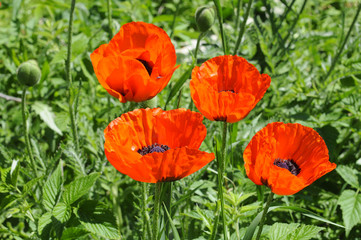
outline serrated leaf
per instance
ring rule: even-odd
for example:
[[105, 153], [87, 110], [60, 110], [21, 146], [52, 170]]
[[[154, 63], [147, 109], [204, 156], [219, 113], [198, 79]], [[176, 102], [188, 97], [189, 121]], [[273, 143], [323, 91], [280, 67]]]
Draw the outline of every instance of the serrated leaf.
[[51, 109], [51, 107], [45, 104], [38, 101], [37, 101], [32, 104], [32, 108], [40, 117], [48, 126], [50, 128], [54, 131], [60, 135], [62, 135], [62, 133], [60, 129], [57, 126], [54, 121], [54, 116], [55, 116]]
[[342, 210], [343, 219], [346, 227], [346, 235], [348, 235], [349, 231], [356, 225], [361, 222], [361, 195], [352, 190], [344, 190], [339, 198], [338, 203], [340, 206]]
[[54, 208], [53, 209], [52, 214], [60, 223], [64, 223], [69, 220], [69, 219], [71, 215], [71, 208], [70, 206], [65, 204], [66, 203], [59, 202], [61, 203], [56, 204]]
[[73, 203], [89, 191], [89, 190], [93, 185], [97, 179], [100, 175], [100, 173], [91, 173], [93, 174], [76, 179], [64, 188], [63, 199], [66, 204], [70, 205]]
[[318, 233], [324, 229], [323, 227], [320, 227], [312, 225], [305, 225], [303, 224], [295, 230], [291, 235], [289, 239], [292, 240], [308, 240], [317, 237]]
[[7, 169], [2, 169], [0, 170], [1, 174], [1, 178], [2, 182], [7, 184], [10, 185], [11, 183], [11, 178], [10, 174], [11, 168], [5, 168]]
[[271, 226], [271, 227], [268, 234], [270, 240], [289, 240], [289, 236], [288, 235], [292, 233], [299, 225], [300, 224], [294, 223], [290, 224], [280, 223], [276, 223]]
[[79, 209], [77, 210], [77, 214], [82, 225], [89, 231], [95, 234], [111, 239], [120, 239], [120, 234], [117, 228], [116, 220], [111, 211], [107, 210], [104, 204], [93, 200], [87, 200], [80, 203]]
[[88, 234], [89, 233], [86, 229], [77, 227], [72, 227], [64, 230], [62, 234], [61, 240], [76, 240]]
[[42, 215], [39, 219], [38, 224], [38, 232], [40, 236], [41, 234], [43, 238], [44, 237], [48, 236], [49, 232], [50, 232], [51, 224], [52, 220], [51, 219], [52, 215], [51, 212], [46, 212], [46, 213]]
[[62, 183], [62, 162], [60, 161], [58, 166], [49, 178], [46, 183], [44, 187], [43, 198], [43, 204], [47, 210], [51, 211], [55, 205], [59, 197]]
[[349, 184], [353, 187], [358, 188], [360, 187], [358, 179], [358, 171], [348, 166], [342, 165], [338, 165], [336, 169], [337, 173]]

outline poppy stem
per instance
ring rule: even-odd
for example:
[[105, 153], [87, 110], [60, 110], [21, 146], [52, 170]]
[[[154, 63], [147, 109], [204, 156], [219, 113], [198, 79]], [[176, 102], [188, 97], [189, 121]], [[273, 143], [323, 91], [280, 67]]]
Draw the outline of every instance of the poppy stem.
[[26, 146], [28, 152], [32, 167], [35, 173], [36, 177], [38, 176], [34, 158], [31, 148], [30, 140], [29, 135], [27, 123], [26, 103], [26, 87], [24, 87], [22, 95], [22, 113], [24, 129], [24, 133]]
[[271, 201], [272, 202], [274, 194], [275, 193], [271, 192], [268, 197], [265, 207], [264, 207], [260, 223], [259, 228], [257, 235], [256, 240], [259, 240], [260, 239], [263, 227], [266, 217], [266, 215], [268, 211]]
[[68, 32], [67, 50], [66, 69], [66, 79], [68, 83], [69, 93], [70, 91], [69, 104], [69, 111], [71, 124], [71, 128], [75, 147], [77, 152], [79, 151], [79, 146], [78, 135], [76, 126], [75, 115], [72, 100], [74, 96], [73, 95], [72, 79], [70, 69], [71, 58], [72, 52], [72, 39], [73, 19], [73, 15], [75, 7], [75, 0], [71, 0], [71, 4], [69, 21]]
[[198, 37], [196, 46], [194, 54], [194, 61], [193, 65], [196, 65], [197, 63], [197, 56], [200, 44], [200, 42], [204, 35], [205, 35], [204, 32], [201, 32]]
[[110, 0], [107, 0], [107, 9], [108, 25], [108, 29], [109, 39], [112, 39], [113, 36], [112, 27], [113, 24], [112, 23], [111, 11], [110, 4]]
[[[247, 9], [243, 19], [243, 21], [240, 27], [240, 32], [238, 36], [234, 50], [234, 55], [237, 55], [240, 43], [241, 43], [242, 38], [245, 31], [245, 28], [246, 24], [249, 14], [252, 3], [253, 0], [250, 0], [248, 3]], [[237, 16], [237, 19], [239, 19], [239, 13]]]
[[220, 26], [220, 30], [222, 41], [222, 45], [224, 54], [226, 55], [228, 54], [228, 50], [227, 45], [226, 38], [223, 27], [223, 15], [222, 8], [220, 2], [220, 0], [213, 0], [213, 1], [215, 5], [217, 10], [217, 14]]
[[162, 182], [159, 182], [155, 184], [155, 188], [154, 203], [153, 223], [153, 229], [152, 238], [153, 240], [157, 240], [158, 238], [158, 226], [159, 212], [161, 196]]
[[147, 208], [146, 199], [147, 201], [147, 184], [149, 183], [141, 182], [142, 198], [142, 211], [143, 223], [142, 221], [143, 238], [141, 239], [146, 239], [146, 234], [148, 234], [148, 236], [151, 236], [150, 230], [151, 228], [148, 213], [146, 210]]
[[227, 239], [227, 228], [225, 218], [224, 204], [223, 189], [223, 182], [225, 167], [225, 152], [226, 148], [227, 130], [227, 122], [225, 121], [223, 122], [222, 141], [221, 152], [221, 156], [218, 160], [218, 189], [219, 199], [221, 203], [222, 227], [223, 225], [223, 235], [225, 240]]

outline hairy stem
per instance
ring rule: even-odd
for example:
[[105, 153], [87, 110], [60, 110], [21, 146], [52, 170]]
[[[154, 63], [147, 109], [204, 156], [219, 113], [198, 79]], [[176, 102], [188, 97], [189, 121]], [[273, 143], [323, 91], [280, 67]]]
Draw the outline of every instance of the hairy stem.
[[29, 135], [27, 123], [26, 106], [26, 87], [24, 87], [22, 95], [22, 115], [24, 128], [24, 132], [26, 147], [28, 152], [32, 167], [35, 173], [36, 177], [38, 176], [37, 169], [35, 163], [34, 157], [32, 152], [31, 147]]
[[266, 215], [268, 211], [271, 201], [272, 202], [274, 194], [275, 193], [271, 192], [268, 197], [265, 207], [264, 207], [260, 223], [259, 228], [257, 235], [256, 240], [259, 240], [260, 239], [263, 228], [264, 223], [266, 218]]
[[161, 199], [161, 196], [162, 182], [159, 182], [155, 184], [155, 189], [154, 204], [153, 223], [153, 228], [152, 239], [154, 240], [158, 240], [158, 227], [159, 211]]
[[[240, 28], [240, 32], [238, 36], [234, 50], [234, 54], [235, 56], [238, 52], [239, 47], [243, 36], [244, 35], [246, 23], [248, 19], [250, 10], [252, 3], [253, 0], [249, 0], [249, 1], [246, 12], [244, 16], [243, 21], [241, 24]], [[237, 17], [238, 18], [239, 18], [238, 14]]]
[[216, 7], [217, 11], [218, 20], [219, 20], [221, 36], [222, 40], [222, 46], [224, 54], [227, 55], [228, 53], [228, 49], [227, 45], [226, 38], [223, 27], [223, 15], [222, 8], [220, 2], [220, 0], [213, 0], [214, 3]]
[[227, 239], [227, 228], [225, 218], [224, 204], [223, 189], [223, 182], [225, 167], [225, 151], [226, 147], [227, 131], [227, 123], [225, 120], [223, 123], [222, 139], [221, 154], [221, 155], [220, 159], [217, 159], [218, 163], [218, 191], [219, 199], [221, 203], [221, 212], [223, 231], [223, 235], [225, 240]]

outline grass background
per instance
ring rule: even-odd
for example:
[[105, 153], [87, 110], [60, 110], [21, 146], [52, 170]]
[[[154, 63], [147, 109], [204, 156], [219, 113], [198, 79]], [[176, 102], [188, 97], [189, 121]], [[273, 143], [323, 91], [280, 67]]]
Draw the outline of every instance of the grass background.
[[[34, 176], [26, 151], [19, 99], [11, 100], [0, 97], [0, 158], [1, 174], [0, 197], [0, 239], [107, 239], [120, 233], [124, 239], [140, 239], [141, 216], [139, 215], [140, 187], [138, 183], [116, 171], [106, 160], [103, 149], [103, 130], [111, 120], [138, 106], [134, 103], [121, 104], [117, 99], [108, 96], [95, 77], [89, 56], [99, 45], [109, 41], [107, 27], [107, 4], [105, 0], [89, 1], [77, 1], [74, 14], [71, 72], [75, 94], [77, 127], [80, 138], [80, 150], [76, 152], [71, 133], [68, 105], [69, 94], [65, 74], [65, 64], [70, 1], [46, 0], [15, 0], [0, 2], [0, 93], [20, 99], [22, 89], [16, 78], [16, 70], [20, 63], [29, 59], [37, 59], [43, 73], [40, 84], [28, 89], [27, 99], [29, 112], [31, 140], [39, 174]], [[316, 0], [278, 0], [268, 1], [254, 0], [252, 6], [238, 54], [252, 63], [263, 73], [269, 74], [272, 79], [271, 86], [264, 97], [243, 121], [229, 126], [227, 153], [226, 207], [231, 239], [240, 239], [261, 205], [262, 193], [245, 175], [242, 157], [243, 150], [254, 134], [268, 123], [276, 121], [297, 122], [316, 129], [324, 139], [330, 152], [330, 160], [339, 167], [294, 196], [276, 196], [276, 204], [302, 207], [338, 224], [346, 225], [346, 229], [313, 219], [294, 211], [275, 211], [269, 215], [266, 224], [270, 226], [277, 222], [286, 223], [299, 223], [323, 227], [312, 236], [319, 239], [347, 239], [360, 239], [361, 207], [360, 181], [361, 159], [361, 54], [361, 22], [355, 18], [361, 4], [356, 1]], [[168, 86], [158, 95], [158, 107], [170, 109], [181, 107], [196, 110], [190, 98], [189, 80], [175, 93], [171, 91], [177, 81], [192, 63], [193, 53], [198, 35], [194, 17], [197, 7], [205, 5], [213, 6], [213, 2], [197, 0], [187, 1], [164, 1], [134, 0], [130, 1], [111, 1], [111, 13], [115, 33], [121, 25], [131, 21], [145, 21], [163, 28], [171, 37], [177, 53], [178, 68]], [[208, 239], [212, 231], [216, 198], [216, 166], [214, 162], [195, 174], [173, 184], [173, 221], [183, 239]], [[228, 46], [233, 53], [248, 1], [241, 1], [240, 12], [237, 16], [237, 1], [222, 1], [224, 25]], [[223, 54], [218, 21], [201, 41], [198, 64], [210, 58]], [[68, 185], [77, 178], [92, 173], [101, 173], [88, 192], [75, 201], [67, 204], [64, 197]], [[204, 119], [209, 134], [200, 149], [214, 153], [221, 125]], [[44, 198], [50, 179], [56, 179], [54, 204], [49, 208]], [[105, 216], [99, 232], [86, 225]], [[15, 181], [11, 167], [15, 160], [19, 160]], [[153, 187], [150, 186], [148, 204], [151, 212]], [[53, 208], [55, 204], [65, 214], [61, 218]], [[268, 233], [272, 227], [266, 227], [264, 239], [272, 239]]]

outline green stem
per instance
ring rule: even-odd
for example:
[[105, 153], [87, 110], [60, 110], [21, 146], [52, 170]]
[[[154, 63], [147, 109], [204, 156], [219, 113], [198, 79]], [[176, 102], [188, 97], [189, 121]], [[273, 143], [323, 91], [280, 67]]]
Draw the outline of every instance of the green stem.
[[204, 32], [203, 32], [199, 34], [197, 41], [196, 47], [194, 53], [194, 61], [193, 65], [196, 65], [197, 63], [197, 57], [199, 49], [201, 39], [202, 39], [205, 34]]
[[161, 196], [162, 182], [159, 182], [155, 184], [155, 188], [154, 203], [153, 223], [153, 229], [152, 238], [153, 240], [157, 240], [158, 238], [158, 226], [159, 212]]
[[183, 1], [180, 0], [179, 1], [176, 6], [176, 10], [174, 14], [173, 13], [173, 18], [171, 26], [171, 33], [169, 37], [172, 38], [173, 34], [174, 34], [174, 30], [176, 18], [178, 14], [181, 2]]
[[221, 6], [220, 1], [221, 0], [213, 0], [213, 1], [215, 5], [217, 10], [217, 14], [220, 26], [220, 29], [222, 41], [222, 45], [224, 54], [226, 55], [228, 54], [228, 50], [226, 40], [226, 38], [223, 27], [223, 15]]
[[323, 78], [324, 83], [330, 75], [334, 68], [341, 54], [342, 53], [346, 43], [350, 35], [354, 25], [356, 22], [361, 9], [361, 2], [358, 6], [358, 8], [355, 16], [353, 20], [346, 36], [343, 42], [341, 47], [339, 49], [335, 57], [332, 62], [331, 66], [326, 75], [324, 79]]
[[151, 230], [151, 228], [148, 214], [146, 210], [147, 208], [146, 200], [147, 198], [147, 183], [143, 182], [141, 182], [142, 198], [142, 207], [143, 227], [142, 225], [143, 233], [143, 237], [142, 239], [146, 240], [146, 234], [148, 234], [148, 236], [151, 236], [150, 228]]
[[30, 140], [28, 130], [27, 124], [26, 105], [26, 87], [24, 87], [22, 95], [22, 113], [24, 129], [24, 133], [26, 146], [28, 152], [32, 167], [35, 173], [36, 177], [38, 177], [37, 169], [36, 167], [34, 157], [31, 148]]
[[69, 101], [69, 112], [70, 116], [72, 133], [75, 147], [77, 152], [79, 151], [79, 146], [78, 135], [76, 126], [75, 115], [72, 101], [71, 100], [74, 96], [73, 97], [72, 84], [72, 79], [70, 69], [71, 58], [72, 52], [72, 37], [73, 19], [73, 15], [75, 7], [75, 0], [72, 0], [71, 5], [69, 21], [68, 32], [68, 39], [66, 67], [66, 79], [68, 82], [70, 94]]
[[67, 44], [68, 42], [67, 50], [66, 69], [66, 79], [69, 85], [71, 85], [72, 84], [72, 80], [70, 70], [71, 57], [72, 49], [72, 38], [73, 20], [73, 15], [75, 7], [75, 0], [72, 0], [71, 5], [69, 21], [68, 30], [68, 39]]
[[263, 227], [266, 217], [266, 215], [268, 211], [271, 201], [272, 202], [274, 194], [275, 193], [271, 192], [268, 197], [265, 207], [264, 207], [260, 223], [259, 228], [257, 235], [256, 240], [259, 240], [260, 239]]
[[[245, 15], [243, 19], [243, 21], [240, 27], [240, 32], [238, 37], [236, 43], [234, 50], [234, 55], [237, 55], [239, 46], [240, 46], [241, 41], [244, 34], [246, 23], [249, 16], [249, 13], [251, 8], [252, 2], [254, 0], [249, 0], [249, 1]], [[237, 17], [238, 18], [239, 18], [238, 14]]]
[[[235, 29], [239, 28], [238, 27], [239, 21], [240, 18], [239, 18], [241, 6], [241, 0], [238, 0], [237, 3], [236, 12], [235, 25]], [[242, 4], [243, 6], [243, 3]]]
[[[163, 186], [163, 193], [165, 197], [164, 196], [164, 201], [166, 209], [168, 211], [170, 218], [172, 213], [171, 210], [172, 190], [172, 182], [165, 182]], [[165, 227], [165, 235], [167, 239], [170, 239], [169, 232], [170, 226], [169, 221], [167, 221]]]
[[225, 152], [226, 148], [227, 130], [227, 123], [225, 120], [223, 123], [222, 139], [221, 154], [221, 155], [220, 159], [216, 159], [218, 160], [218, 189], [219, 199], [221, 203], [221, 210], [222, 220], [223, 232], [224, 240], [228, 239], [227, 238], [227, 228], [225, 218], [224, 204], [223, 189], [223, 182], [225, 166]]
[[111, 39], [113, 37], [112, 26], [111, 9], [110, 8], [110, 0], [107, 0], [107, 9], [108, 25], [108, 29], [109, 39]]

